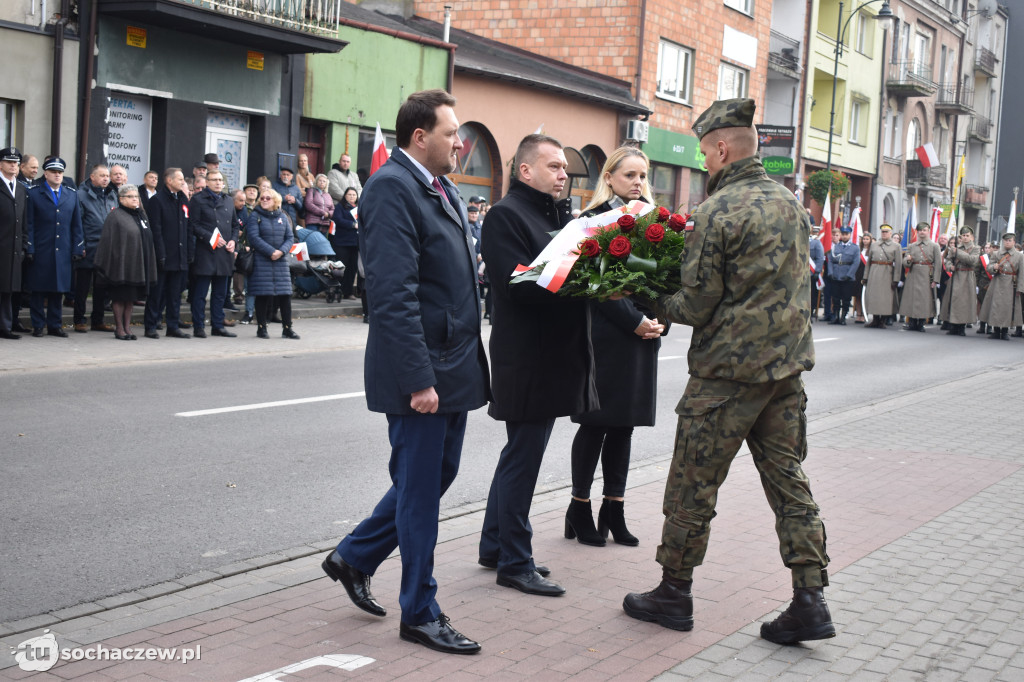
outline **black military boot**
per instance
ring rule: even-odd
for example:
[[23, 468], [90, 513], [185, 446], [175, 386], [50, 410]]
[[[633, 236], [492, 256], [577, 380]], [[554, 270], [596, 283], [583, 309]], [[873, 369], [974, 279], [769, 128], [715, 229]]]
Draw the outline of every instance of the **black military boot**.
[[965, 332], [966, 324], [955, 325], [956, 331], [956, 335], [961, 336], [966, 336], [966, 330]]
[[978, 328], [975, 333], [979, 335], [988, 333], [988, 325], [985, 323], [979, 323]]
[[1015, 338], [1019, 338], [1024, 337], [1024, 327], [1017, 326], [1015, 330], [1011, 336]]
[[1009, 327], [1000, 328], [999, 337], [1000, 340], [1010, 340], [1009, 331]]
[[950, 331], [951, 327], [951, 324], [947, 321], [943, 321], [940, 327], [941, 332], [942, 331]]
[[691, 589], [693, 581], [682, 581], [663, 574], [662, 582], [653, 590], [645, 593], [628, 593], [623, 602], [623, 609], [628, 616], [647, 622], [655, 622], [667, 628], [683, 631], [690, 631], [693, 627], [693, 603]]
[[825, 601], [822, 587], [795, 588], [793, 600], [785, 611], [770, 623], [762, 623], [760, 634], [762, 638], [777, 644], [793, 644], [803, 641], [825, 639], [835, 637], [835, 630], [828, 607]]

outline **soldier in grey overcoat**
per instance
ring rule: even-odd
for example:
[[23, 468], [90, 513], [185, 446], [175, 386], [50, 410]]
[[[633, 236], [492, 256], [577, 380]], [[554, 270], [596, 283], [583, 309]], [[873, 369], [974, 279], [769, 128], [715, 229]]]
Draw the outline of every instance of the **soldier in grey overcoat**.
[[903, 262], [906, 273], [904, 289], [899, 311], [908, 320], [903, 329], [910, 331], [924, 332], [924, 321], [936, 315], [935, 292], [940, 280], [942, 270], [940, 246], [929, 239], [930, 225], [923, 221], [916, 226], [917, 241], [907, 247]]
[[973, 243], [973, 229], [966, 226], [961, 228], [959, 238], [947, 244], [944, 254], [944, 268], [950, 277], [945, 290], [941, 305], [941, 319], [950, 323], [951, 327], [946, 334], [952, 335], [965, 336], [966, 324], [973, 324], [977, 318], [976, 292], [978, 283], [974, 273], [980, 257], [980, 247]]
[[1019, 295], [1024, 289], [1020, 276], [1024, 255], [1015, 248], [1016, 235], [1012, 232], [1003, 234], [1002, 244], [998, 252], [992, 255], [987, 271], [994, 276], [989, 285], [980, 313], [980, 319], [993, 328], [988, 338], [1009, 340], [1009, 327], [1023, 324]]
[[865, 293], [865, 313], [873, 316], [871, 322], [865, 326], [869, 328], [885, 328], [885, 318], [896, 314], [896, 299], [894, 292], [902, 275], [902, 253], [900, 245], [892, 239], [892, 227], [884, 223], [880, 228], [880, 239], [873, 242], [868, 253], [868, 261], [865, 267], [864, 277]]

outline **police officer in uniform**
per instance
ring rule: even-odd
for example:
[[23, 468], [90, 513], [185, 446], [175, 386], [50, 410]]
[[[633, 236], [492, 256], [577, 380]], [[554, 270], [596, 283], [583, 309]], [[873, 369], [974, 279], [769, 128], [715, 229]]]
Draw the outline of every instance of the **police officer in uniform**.
[[794, 599], [776, 620], [762, 624], [760, 636], [775, 643], [788, 643], [832, 637], [836, 634], [822, 589], [827, 585], [825, 531], [801, 464], [806, 455], [806, 398], [800, 373], [813, 368], [814, 360], [807, 282], [810, 226], [806, 211], [787, 189], [769, 179], [757, 155], [757, 135], [752, 123], [756, 105], [750, 98], [717, 101], [693, 124], [709, 173], [708, 199], [693, 212], [681, 265], [682, 289], [651, 302], [658, 318], [694, 327], [688, 358], [690, 378], [676, 410], [679, 417], [675, 448], [663, 506], [666, 518], [656, 559], [663, 568], [662, 582], [651, 592], [627, 594], [622, 607], [629, 616], [683, 631], [693, 628], [692, 573], [704, 559], [718, 490], [745, 438], [773, 511], [783, 562], [791, 570]]
[[850, 306], [851, 298], [854, 294], [857, 283], [856, 276], [860, 261], [860, 255], [859, 246], [851, 242], [852, 228], [848, 226], [843, 226], [840, 231], [840, 243], [833, 243], [832, 247], [826, 255], [828, 266], [829, 277], [832, 282], [830, 308], [832, 318], [828, 323], [835, 325], [846, 325], [846, 319]]

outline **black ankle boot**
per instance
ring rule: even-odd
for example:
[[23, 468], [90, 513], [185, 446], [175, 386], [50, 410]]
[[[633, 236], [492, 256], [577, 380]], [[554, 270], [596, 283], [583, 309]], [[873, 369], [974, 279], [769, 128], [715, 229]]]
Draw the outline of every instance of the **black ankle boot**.
[[827, 639], [835, 636], [835, 629], [823, 593], [823, 587], [814, 587], [810, 588], [795, 588], [793, 600], [785, 611], [771, 623], [762, 623], [760, 634], [762, 638], [777, 644], [790, 644], [810, 640]]
[[610, 531], [615, 542], [627, 546], [638, 546], [639, 540], [628, 531], [624, 518], [624, 502], [620, 500], [611, 500], [606, 498], [603, 501], [598, 514], [598, 532], [603, 538], [607, 538]]
[[629, 593], [623, 601], [623, 609], [628, 616], [647, 622], [656, 622], [666, 628], [683, 631], [690, 631], [693, 627], [693, 603], [691, 589], [693, 581], [681, 581], [665, 576], [662, 581], [654, 590], [644, 593]]
[[257, 333], [257, 337], [264, 339], [269, 339], [269, 335], [265, 324], [260, 324], [262, 325], [258, 325]]
[[1015, 338], [1019, 338], [1024, 337], [1024, 330], [1021, 326], [1017, 326], [1015, 330], [1011, 336]]
[[300, 338], [298, 334], [293, 331], [291, 325], [285, 325], [282, 330], [282, 337], [284, 338], [297, 340]]
[[986, 334], [987, 332], [987, 324], [985, 323], [979, 323], [978, 328], [975, 333], [980, 335], [982, 334]]
[[582, 544], [593, 546], [604, 546], [606, 541], [598, 532], [594, 524], [592, 509], [590, 500], [583, 502], [573, 498], [566, 513], [565, 522], [565, 538], [570, 539], [576, 538]]

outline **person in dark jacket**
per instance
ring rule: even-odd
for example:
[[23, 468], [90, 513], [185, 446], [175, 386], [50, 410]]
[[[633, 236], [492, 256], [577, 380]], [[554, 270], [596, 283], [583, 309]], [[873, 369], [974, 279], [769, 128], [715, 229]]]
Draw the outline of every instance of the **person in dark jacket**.
[[238, 336], [225, 328], [224, 304], [229, 280], [234, 268], [234, 251], [238, 236], [238, 226], [234, 219], [233, 199], [222, 194], [225, 182], [220, 170], [207, 173], [207, 187], [193, 197], [189, 203], [189, 227], [196, 240], [194, 265], [195, 287], [192, 293], [191, 309], [193, 321], [193, 335], [198, 338], [206, 338], [205, 319], [206, 295], [210, 293], [211, 334], [215, 336], [232, 337]]
[[396, 121], [397, 145], [389, 160], [368, 180], [361, 203], [360, 251], [363, 255], [371, 311], [364, 369], [367, 406], [372, 411], [386, 413], [392, 450], [389, 468], [393, 484], [369, 517], [361, 522], [323, 562], [323, 569], [333, 580], [342, 582], [354, 604], [374, 615], [386, 614], [370, 593], [370, 576], [398, 546], [402, 562], [400, 638], [446, 653], [474, 654], [481, 646], [455, 630], [435, 599], [437, 586], [432, 574], [440, 499], [455, 478], [459, 465], [468, 411], [482, 406], [489, 397], [486, 360], [480, 336], [480, 302], [476, 291], [474, 259], [464, 208], [456, 188], [444, 175], [455, 170], [460, 141], [453, 97], [441, 89], [412, 94], [400, 107]]
[[287, 217], [282, 210], [282, 196], [274, 190], [262, 192], [259, 201], [259, 205], [251, 215], [245, 230], [250, 247], [256, 251], [252, 272], [248, 279], [248, 293], [255, 297], [254, 305], [258, 327], [257, 336], [264, 339], [269, 338], [267, 326], [273, 304], [279, 307], [283, 326], [282, 337], [292, 339], [300, 339], [292, 328], [291, 305], [292, 284], [286, 256], [294, 242], [293, 231]]
[[157, 280], [157, 266], [152, 232], [147, 215], [141, 207], [140, 190], [133, 184], [123, 184], [118, 189], [119, 206], [109, 213], [103, 225], [101, 237], [96, 249], [94, 259], [97, 276], [111, 298], [115, 324], [115, 338], [121, 340], [136, 340], [136, 336], [130, 332], [133, 301], [146, 298], [151, 287]]
[[187, 281], [189, 265], [194, 256], [195, 240], [189, 229], [189, 208], [188, 199], [184, 191], [185, 181], [182, 170], [176, 167], [169, 167], [163, 173], [164, 185], [149, 201], [149, 214], [157, 263], [157, 280], [146, 300], [144, 320], [146, 338], [159, 339], [157, 329], [162, 315], [166, 315], [166, 336], [176, 338], [189, 338], [189, 334], [180, 330], [180, 316], [181, 296]]
[[30, 306], [34, 337], [50, 336], [67, 337], [67, 333], [62, 330], [62, 315], [61, 302], [62, 294], [72, 290], [72, 262], [85, 257], [85, 246], [76, 190], [63, 182], [66, 165], [62, 158], [53, 157], [44, 162], [45, 181], [29, 189], [28, 195], [26, 259], [29, 263], [24, 280], [25, 288], [31, 291]]
[[532, 531], [529, 521], [529, 511], [545, 449], [556, 418], [588, 412], [599, 407], [594, 377], [594, 363], [591, 345], [589, 307], [585, 301], [558, 296], [533, 282], [510, 284], [509, 279], [516, 265], [530, 264], [551, 240], [551, 233], [571, 221], [571, 204], [558, 200], [567, 179], [567, 164], [561, 143], [550, 137], [533, 133], [522, 140], [514, 157], [517, 176], [511, 180], [508, 194], [489, 210], [482, 232], [482, 253], [493, 291], [490, 348], [493, 396], [488, 415], [505, 423], [508, 440], [501, 453], [490, 489], [479, 549], [479, 563], [498, 569], [497, 583], [530, 594], [558, 596], [566, 590], [543, 576], [532, 558]]
[[[596, 363], [596, 382], [601, 409], [573, 417], [571, 421], [580, 424], [572, 446], [572, 500], [566, 514], [566, 537], [575, 536], [583, 544], [603, 546], [610, 530], [615, 543], [636, 547], [640, 542], [627, 528], [624, 516], [624, 497], [630, 460], [631, 438], [635, 426], [654, 426], [656, 410], [658, 353], [665, 328], [647, 308], [635, 302], [624, 300], [591, 301], [591, 331]], [[644, 152], [634, 147], [620, 147], [608, 157], [590, 204], [583, 209], [586, 216], [607, 212], [636, 200], [652, 203], [648, 180], [649, 160]], [[603, 499], [595, 529], [590, 499], [590, 491], [598, 461], [603, 464]]]
[[355, 188], [351, 187], [345, 190], [343, 200], [336, 205], [333, 214], [333, 220], [335, 224], [335, 234], [329, 236], [329, 241], [337, 256], [346, 266], [341, 285], [343, 297], [348, 300], [356, 300], [353, 288], [358, 269], [357, 263], [359, 254], [357, 222], [352, 213], [358, 202], [358, 194]]
[[14, 332], [14, 293], [21, 291], [22, 273], [22, 261], [25, 253], [26, 235], [27, 192], [24, 186], [17, 181], [21, 156], [18, 148], [8, 147], [0, 151], [0, 220], [0, 338], [16, 340], [21, 336]]
[[93, 331], [114, 331], [114, 328], [104, 322], [105, 309], [108, 296], [102, 284], [95, 277], [94, 257], [107, 216], [118, 207], [117, 188], [111, 184], [109, 168], [103, 164], [96, 164], [92, 169], [89, 178], [80, 185], [77, 193], [82, 222], [86, 253], [86, 257], [74, 263], [74, 331], [81, 333], [87, 333], [90, 327], [86, 322], [86, 305], [90, 288], [93, 293], [91, 327]]
[[298, 225], [298, 219], [304, 215], [304, 209], [303, 192], [293, 182], [293, 170], [284, 166], [279, 172], [279, 180], [272, 181], [272, 189], [282, 195], [282, 209], [288, 216], [293, 226]]

